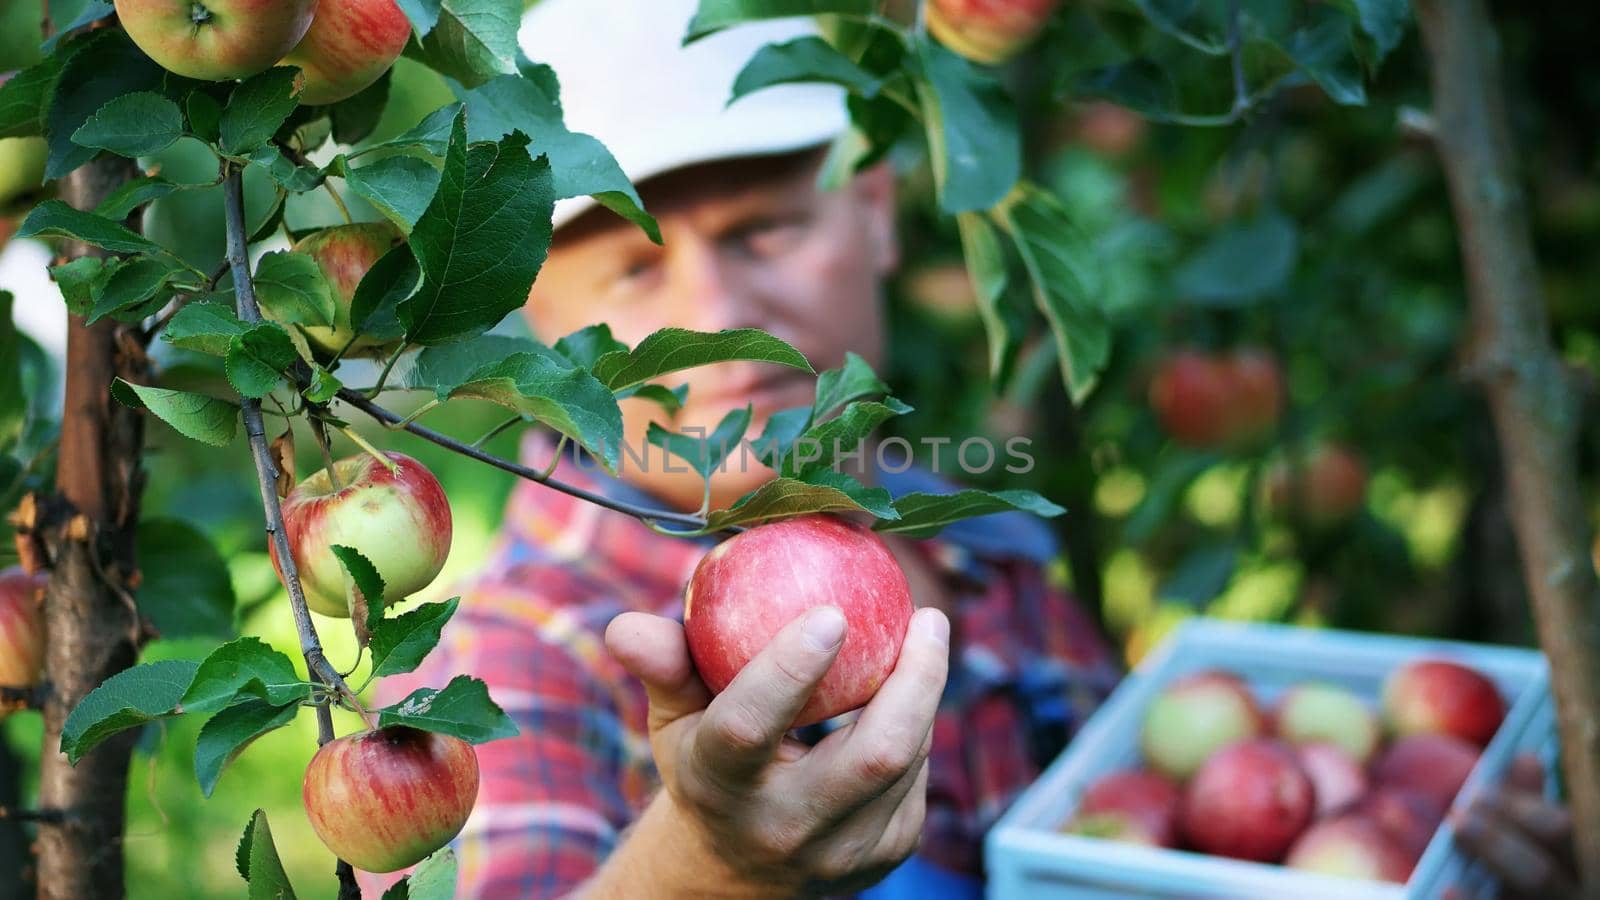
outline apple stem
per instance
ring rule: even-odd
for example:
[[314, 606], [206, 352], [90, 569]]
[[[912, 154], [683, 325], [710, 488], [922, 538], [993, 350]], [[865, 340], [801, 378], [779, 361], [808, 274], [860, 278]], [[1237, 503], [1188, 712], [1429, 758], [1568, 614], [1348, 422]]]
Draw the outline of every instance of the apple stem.
[[397, 465], [382, 452], [353, 429], [347, 426], [339, 426], [338, 430], [365, 452], [380, 463], [392, 474], [398, 471]]
[[410, 346], [408, 342], [402, 342], [387, 361], [374, 386], [367, 391], [366, 396], [370, 398], [375, 398], [381, 393], [392, 370], [400, 358]]
[[514, 425], [525, 420], [523, 416], [519, 414], [511, 417], [503, 421], [472, 442], [469, 446], [476, 449], [481, 447], [490, 440]]
[[331, 452], [330, 443], [326, 428], [326, 422], [319, 417], [313, 417], [311, 431], [314, 438], [319, 447], [334, 492], [342, 491], [343, 485], [337, 472]]
[[322, 186], [330, 196], [340, 212], [346, 224], [354, 224], [354, 220], [348, 208], [336, 190], [329, 181], [323, 180]]
[[540, 472], [544, 480], [548, 480], [559, 465], [562, 453], [566, 446], [569, 439], [566, 435], [562, 435], [555, 448], [550, 461]]

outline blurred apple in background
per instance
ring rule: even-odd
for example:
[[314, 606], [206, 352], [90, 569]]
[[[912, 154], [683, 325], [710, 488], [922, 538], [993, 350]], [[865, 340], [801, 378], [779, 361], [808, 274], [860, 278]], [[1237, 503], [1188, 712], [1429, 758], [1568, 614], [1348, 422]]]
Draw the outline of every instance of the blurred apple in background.
[[1264, 729], [1264, 718], [1244, 682], [1235, 675], [1218, 671], [1206, 671], [1178, 679], [1153, 701], [1143, 721], [1140, 738], [1141, 747], [1148, 762], [1158, 771], [1182, 781], [1194, 774], [1214, 752], [1232, 743], [1261, 734]]
[[1186, 788], [1181, 806], [1180, 821], [1183, 835], [1193, 848], [1212, 854], [1262, 862], [1277, 862], [1314, 817], [1314, 786], [1287, 745], [1275, 740], [1263, 738], [1233, 743], [1208, 758]]

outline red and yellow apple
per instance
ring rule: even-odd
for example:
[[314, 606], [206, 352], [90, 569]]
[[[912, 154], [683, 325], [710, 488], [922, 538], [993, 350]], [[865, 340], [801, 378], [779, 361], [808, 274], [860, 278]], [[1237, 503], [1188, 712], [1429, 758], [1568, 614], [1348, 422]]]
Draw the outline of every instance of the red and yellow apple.
[[1160, 847], [1177, 847], [1177, 817], [1181, 794], [1178, 784], [1158, 773], [1140, 768], [1114, 772], [1100, 778], [1086, 789], [1074, 815], [1063, 830], [1069, 833]]
[[[372, 266], [390, 250], [404, 241], [404, 237], [397, 227], [387, 222], [368, 222], [327, 228], [304, 237], [293, 246], [292, 252], [304, 254], [314, 259], [330, 287], [334, 301], [334, 323], [330, 326], [299, 325], [314, 352], [326, 357], [336, 354], [355, 338], [343, 355], [353, 358], [383, 356], [394, 351], [395, 341], [381, 341], [365, 336], [357, 338], [351, 318], [351, 305], [358, 286]], [[263, 314], [270, 318], [275, 318], [275, 311], [263, 306]]]
[[1041, 32], [1061, 0], [926, 0], [926, 22], [929, 32], [944, 46], [973, 61], [992, 65], [1007, 61], [1029, 45]]
[[1483, 748], [1494, 735], [1505, 715], [1505, 704], [1493, 682], [1471, 668], [1447, 660], [1423, 659], [1403, 666], [1390, 674], [1382, 688], [1382, 704], [1385, 721], [1391, 732], [1398, 735], [1431, 734], [1451, 735]]
[[721, 692], [779, 631], [813, 607], [831, 605], [839, 609], [847, 622], [846, 634], [834, 662], [796, 718], [795, 727], [821, 721], [867, 704], [893, 670], [914, 609], [906, 576], [883, 539], [863, 525], [826, 515], [808, 515], [758, 526], [726, 540], [707, 553], [693, 573], [684, 598], [685, 633], [691, 655], [701, 678], [713, 692]]
[[314, 831], [329, 850], [358, 869], [379, 873], [393, 872], [421, 861], [459, 834], [475, 804], [479, 783], [478, 760], [471, 745], [455, 737], [401, 726], [393, 726], [342, 737], [321, 747], [308, 765], [303, 782], [303, 803]]
[[1424, 733], [1405, 736], [1394, 741], [1378, 759], [1373, 768], [1374, 777], [1380, 785], [1400, 787], [1424, 793], [1444, 808], [1448, 808], [1476, 765], [1479, 758], [1478, 748], [1468, 742], [1449, 735]]
[[114, 0], [118, 20], [134, 43], [157, 64], [176, 74], [200, 80], [221, 81], [246, 78], [270, 68], [294, 48], [310, 27], [318, 0]]
[[1280, 859], [1313, 818], [1315, 797], [1312, 783], [1287, 745], [1273, 739], [1260, 738], [1233, 743], [1210, 756], [1186, 787], [1180, 811], [1180, 828], [1189, 845], [1205, 853], [1271, 863]]
[[1275, 733], [1292, 744], [1326, 741], [1337, 745], [1359, 764], [1364, 764], [1377, 749], [1381, 735], [1377, 717], [1363, 700], [1345, 689], [1326, 683], [1307, 682], [1294, 686], [1283, 694], [1274, 711]]
[[394, 0], [318, 0], [316, 13], [308, 30], [293, 51], [281, 63], [300, 67], [306, 76], [300, 102], [311, 105], [331, 104], [352, 96], [374, 83], [391, 67], [405, 47], [412, 33], [411, 24]]
[[[45, 651], [45, 639], [42, 601], [47, 579], [43, 574], [28, 574], [18, 566], [0, 571], [0, 686], [27, 688], [38, 683], [42, 675]], [[0, 706], [0, 719], [8, 712]]]
[[1381, 785], [1366, 793], [1349, 811], [1376, 823], [1413, 864], [1420, 858], [1442, 820], [1447, 806], [1421, 791], [1393, 785]]
[[1160, 424], [1179, 444], [1198, 448], [1219, 446], [1225, 441], [1231, 387], [1223, 371], [1208, 355], [1192, 350], [1184, 350], [1173, 354], [1162, 362], [1150, 383], [1149, 402]]
[[1347, 815], [1315, 823], [1302, 834], [1289, 851], [1284, 863], [1287, 867], [1329, 875], [1403, 883], [1409, 878], [1415, 861], [1397, 846], [1386, 832], [1375, 823], [1361, 815]]
[[1232, 386], [1233, 401], [1230, 407], [1228, 438], [1231, 443], [1245, 445], [1258, 443], [1270, 437], [1275, 429], [1282, 412], [1285, 396], [1283, 377], [1276, 357], [1261, 348], [1245, 347], [1236, 350], [1220, 361], [1224, 380]]
[[[391, 604], [427, 586], [441, 571], [451, 545], [452, 521], [448, 500], [438, 481], [422, 464], [405, 454], [386, 452], [393, 470], [366, 453], [336, 461], [337, 487], [325, 468], [296, 485], [282, 503], [285, 532], [310, 608], [327, 616], [349, 616], [345, 569], [330, 548], [335, 545], [352, 547], [368, 559], [385, 581], [385, 605]], [[269, 543], [274, 564], [279, 564], [275, 545]]]
[[1282, 516], [1294, 515], [1315, 528], [1330, 528], [1350, 520], [1364, 505], [1368, 471], [1360, 457], [1350, 449], [1337, 444], [1321, 444], [1306, 457], [1297, 461], [1280, 460], [1269, 469], [1264, 480], [1268, 505], [1275, 514]]
[[1141, 747], [1147, 761], [1155, 770], [1175, 779], [1184, 780], [1195, 774], [1216, 751], [1230, 744], [1260, 735], [1264, 729], [1264, 717], [1243, 681], [1234, 675], [1219, 671], [1205, 671], [1178, 679], [1161, 693], [1151, 704], [1144, 717], [1140, 737]]

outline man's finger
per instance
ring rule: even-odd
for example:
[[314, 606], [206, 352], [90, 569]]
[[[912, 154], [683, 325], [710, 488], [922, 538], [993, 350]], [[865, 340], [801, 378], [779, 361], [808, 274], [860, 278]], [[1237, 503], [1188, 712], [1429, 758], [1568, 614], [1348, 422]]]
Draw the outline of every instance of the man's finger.
[[765, 766], [815, 688], [831, 666], [842, 643], [847, 625], [841, 612], [833, 606], [814, 608], [788, 625], [738, 673], [728, 687], [711, 702], [696, 729], [694, 751], [705, 772], [714, 772], [734, 782], [746, 780]]
[[1453, 818], [1459, 841], [1470, 854], [1480, 860], [1500, 878], [1503, 887], [1512, 893], [1553, 899], [1574, 896], [1575, 887], [1553, 856], [1498, 815], [1495, 810], [1485, 804], [1475, 804], [1467, 813]]
[[1568, 810], [1545, 800], [1542, 795], [1519, 791], [1503, 791], [1491, 801], [1496, 814], [1503, 818], [1544, 846], [1554, 849], [1562, 847], [1572, 840], [1572, 820]]
[[929, 736], [948, 672], [949, 621], [940, 610], [925, 607], [913, 616], [894, 671], [850, 727], [827, 737], [805, 761], [809, 776], [819, 784], [828, 785], [828, 793], [850, 795], [877, 794], [902, 777], [918, 760], [918, 754]]
[[652, 732], [682, 717], [704, 709], [710, 701], [711, 695], [696, 673], [689, 654], [682, 626], [674, 620], [638, 612], [628, 612], [613, 618], [606, 631], [605, 640], [613, 655], [625, 669], [644, 684], [650, 705], [650, 728]]
[[1544, 766], [1537, 756], [1531, 753], [1521, 753], [1513, 759], [1508, 770], [1505, 783], [1506, 788], [1534, 793], [1542, 792], [1545, 785], [1546, 775]]

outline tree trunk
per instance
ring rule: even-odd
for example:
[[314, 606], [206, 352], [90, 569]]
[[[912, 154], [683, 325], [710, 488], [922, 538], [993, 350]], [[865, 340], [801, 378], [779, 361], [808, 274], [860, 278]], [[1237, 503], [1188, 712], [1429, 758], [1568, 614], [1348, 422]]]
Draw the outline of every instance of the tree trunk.
[[1589, 897], [1600, 893], [1600, 587], [1589, 559], [1589, 535], [1578, 487], [1576, 444], [1582, 413], [1578, 395], [1551, 343], [1524, 193], [1517, 178], [1494, 32], [1483, 0], [1417, 0], [1416, 13], [1429, 56], [1436, 128], [1435, 144], [1449, 182], [1471, 303], [1472, 332], [1467, 350], [1467, 371], [1482, 381], [1501, 448], [1510, 510], [1539, 638], [1550, 663], [1579, 863]]
[[[53, 686], [44, 708], [45, 733], [41, 755], [40, 809], [63, 811], [62, 821], [39, 823], [38, 896], [52, 900], [109, 900], [123, 896], [123, 838], [127, 776], [136, 733], [131, 731], [103, 743], [72, 767], [59, 749], [63, 725], [70, 711], [92, 688], [135, 663], [141, 624], [130, 591], [135, 564], [135, 533], [143, 476], [140, 466], [142, 423], [139, 413], [112, 401], [107, 390], [114, 376], [147, 383], [148, 366], [136, 328], [107, 319], [86, 327], [80, 317], [70, 317], [56, 498], [50, 504], [42, 530], [51, 552], [51, 576], [45, 607], [47, 636], [46, 679]], [[93, 209], [108, 193], [135, 173], [130, 161], [103, 156], [62, 181], [63, 197], [78, 209]], [[72, 258], [102, 252], [74, 242], [66, 252]]]

